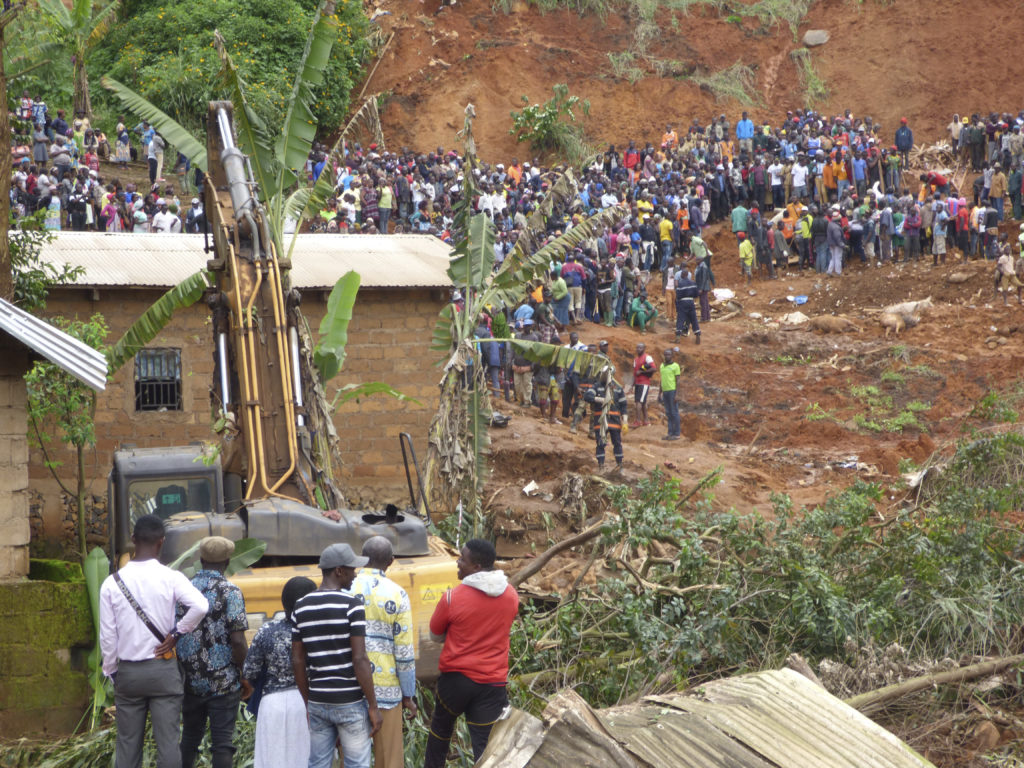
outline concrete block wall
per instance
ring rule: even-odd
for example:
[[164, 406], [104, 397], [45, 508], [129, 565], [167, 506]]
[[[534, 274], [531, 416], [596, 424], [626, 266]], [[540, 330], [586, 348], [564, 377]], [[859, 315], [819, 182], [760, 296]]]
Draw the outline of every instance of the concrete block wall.
[[26, 409], [27, 405], [24, 372], [29, 368], [28, 350], [4, 335], [0, 340], [0, 356], [4, 361], [3, 370], [0, 374], [0, 581], [23, 578], [28, 573], [30, 533], [28, 495], [29, 480]]
[[84, 583], [58, 583], [39, 581], [0, 584], [0, 651], [0, 739], [15, 739], [23, 737], [63, 736], [72, 732], [78, 724], [89, 702], [91, 691], [87, 678], [84, 660], [94, 641], [89, 604]]
[[[446, 292], [435, 289], [396, 290], [364, 288], [359, 294], [350, 328], [346, 362], [342, 373], [327, 385], [328, 395], [348, 383], [383, 381], [419, 402], [402, 402], [380, 394], [341, 407], [335, 417], [343, 462], [340, 474], [341, 487], [350, 501], [364, 503], [405, 502], [407, 496], [398, 435], [404, 431], [411, 433], [420, 460], [425, 456], [427, 429], [437, 406], [440, 356], [429, 350], [434, 321], [447, 299]], [[121, 443], [133, 443], [140, 447], [183, 444], [212, 439], [209, 396], [214, 371], [213, 350], [208, 310], [202, 301], [177, 315], [151, 346], [181, 348], [183, 409], [179, 412], [134, 412], [134, 367], [127, 363], [98, 397], [96, 413], [97, 449], [87, 453], [86, 466], [92, 495], [104, 496], [113, 452]], [[108, 340], [112, 344], [163, 291], [144, 289], [89, 290], [64, 287], [51, 292], [46, 314], [85, 318], [97, 312], [103, 314], [110, 329]], [[40, 452], [32, 451], [28, 472], [33, 490], [40, 492], [43, 536], [60, 539], [67, 512], [57, 484], [44, 465]], [[326, 308], [327, 291], [306, 291], [301, 307], [315, 335]], [[50, 445], [50, 456], [64, 463], [58, 471], [70, 487], [75, 465], [74, 453], [55, 442]]]

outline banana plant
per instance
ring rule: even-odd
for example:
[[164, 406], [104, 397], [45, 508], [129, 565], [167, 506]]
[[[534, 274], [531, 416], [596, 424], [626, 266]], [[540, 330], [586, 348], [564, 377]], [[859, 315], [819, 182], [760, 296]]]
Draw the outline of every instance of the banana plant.
[[[453, 250], [447, 273], [464, 298], [461, 312], [450, 303], [441, 310], [432, 335], [432, 349], [448, 355], [441, 384], [440, 405], [430, 425], [425, 472], [426, 497], [442, 509], [445, 501], [451, 506], [459, 505], [470, 522], [470, 534], [479, 533], [480, 496], [487, 478], [486, 456], [489, 449], [490, 400], [481, 365], [471, 365], [475, 355], [487, 340], [474, 338], [479, 317], [488, 306], [513, 306], [525, 298], [530, 280], [546, 275], [552, 262], [561, 261], [570, 250], [626, 216], [627, 210], [616, 207], [605, 209], [577, 224], [541, 248], [541, 234], [553, 209], [577, 196], [575, 181], [569, 173], [564, 174], [551, 186], [552, 192], [533, 214], [515, 246], [498, 269], [494, 270], [494, 225], [485, 213], [472, 214], [471, 203], [477, 192], [474, 181], [476, 160], [472, 133], [473, 111], [467, 106], [463, 135], [467, 158], [461, 199], [455, 211], [455, 228], [464, 234]], [[607, 367], [610, 363], [603, 356], [515, 340], [495, 340], [508, 342], [529, 358], [550, 365], [569, 365], [572, 360], [589, 371]]]
[[37, 0], [39, 8], [50, 23], [53, 39], [72, 59], [74, 70], [74, 110], [76, 114], [80, 111], [91, 117], [91, 103], [86, 64], [87, 57], [95, 46], [102, 40], [119, 5], [119, 0], [113, 0], [99, 8], [92, 0]]

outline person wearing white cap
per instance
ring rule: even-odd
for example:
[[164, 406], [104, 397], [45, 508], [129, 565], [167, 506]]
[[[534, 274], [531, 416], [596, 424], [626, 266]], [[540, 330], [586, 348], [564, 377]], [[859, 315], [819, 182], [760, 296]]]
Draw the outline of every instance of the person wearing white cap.
[[[243, 690], [241, 671], [247, 652], [245, 635], [248, 625], [244, 599], [239, 588], [227, 580], [225, 573], [235, 549], [234, 541], [218, 536], [210, 536], [201, 540], [199, 550], [201, 568], [191, 580], [192, 585], [206, 598], [210, 609], [194, 631], [183, 636], [177, 644], [177, 654], [185, 677], [185, 693], [182, 709], [181, 756], [182, 768], [193, 768], [209, 721], [212, 768], [231, 768], [235, 750], [233, 739], [239, 703]], [[184, 617], [184, 611], [178, 608], [179, 620]]]
[[331, 768], [336, 742], [340, 741], [345, 768], [370, 768], [372, 738], [381, 728], [382, 718], [378, 708], [370, 663], [366, 651], [366, 622], [362, 598], [348, 592], [353, 583], [357, 569], [368, 565], [368, 558], [355, 555], [349, 544], [335, 543], [322, 552], [319, 563], [322, 574], [322, 587], [297, 601], [293, 613], [294, 622], [292, 664], [297, 687], [307, 705], [310, 734], [309, 768]]
[[185, 231], [189, 233], [197, 233], [202, 232], [205, 224], [205, 214], [199, 197], [193, 197], [191, 201], [191, 207], [186, 215], [185, 226]]

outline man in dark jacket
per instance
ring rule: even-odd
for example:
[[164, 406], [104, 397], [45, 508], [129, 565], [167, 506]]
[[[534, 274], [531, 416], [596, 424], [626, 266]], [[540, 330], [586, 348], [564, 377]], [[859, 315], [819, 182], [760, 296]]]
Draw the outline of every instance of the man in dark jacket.
[[903, 117], [900, 122], [901, 124], [895, 133], [894, 142], [901, 159], [901, 164], [904, 169], [908, 166], [908, 153], [913, 147], [913, 136], [912, 132], [909, 128], [907, 118]]
[[690, 326], [694, 329], [696, 342], [699, 346], [701, 340], [701, 332], [696, 312], [695, 301], [699, 295], [698, 287], [687, 270], [682, 269], [675, 275], [676, 341], [681, 336], [688, 335]]
[[716, 285], [715, 278], [707, 259], [700, 259], [697, 264], [694, 274], [694, 281], [696, 285], [699, 296], [700, 306], [700, 318], [701, 322], [710, 322], [710, 310], [709, 293], [712, 287]]

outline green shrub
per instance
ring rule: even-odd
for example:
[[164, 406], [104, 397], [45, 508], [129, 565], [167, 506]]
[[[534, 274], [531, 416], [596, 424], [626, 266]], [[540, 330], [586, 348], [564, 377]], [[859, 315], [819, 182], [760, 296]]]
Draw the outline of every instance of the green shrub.
[[578, 105], [584, 115], [589, 114], [590, 102], [574, 95], [570, 96], [567, 84], [561, 83], [553, 86], [554, 96], [543, 104], [531, 104], [527, 96], [521, 96], [524, 106], [523, 111], [510, 111], [513, 125], [509, 132], [521, 142], [528, 142], [534, 151], [562, 153], [573, 144], [583, 143], [582, 127], [578, 124], [575, 109]]

